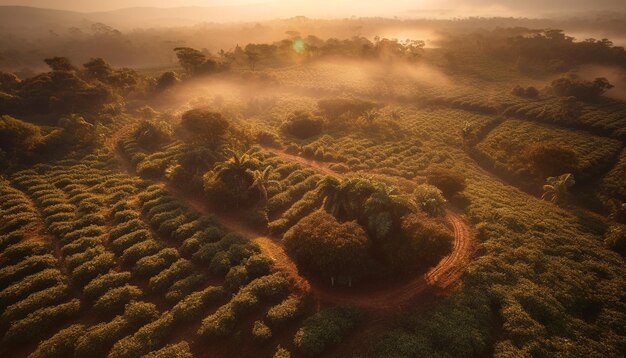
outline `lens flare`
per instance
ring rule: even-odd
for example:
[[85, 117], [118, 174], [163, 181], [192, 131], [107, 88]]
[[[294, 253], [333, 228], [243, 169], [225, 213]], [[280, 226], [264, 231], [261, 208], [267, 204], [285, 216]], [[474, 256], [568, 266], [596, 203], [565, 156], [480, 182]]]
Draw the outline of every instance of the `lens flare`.
[[303, 40], [301, 39], [297, 39], [293, 41], [292, 47], [294, 51], [298, 54], [302, 54], [305, 50], [305, 44]]

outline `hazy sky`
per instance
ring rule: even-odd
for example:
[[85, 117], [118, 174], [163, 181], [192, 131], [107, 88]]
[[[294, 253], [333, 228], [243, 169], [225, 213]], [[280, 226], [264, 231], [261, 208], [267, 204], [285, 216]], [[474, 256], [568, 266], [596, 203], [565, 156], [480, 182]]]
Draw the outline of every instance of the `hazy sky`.
[[177, 0], [41, 0], [0, 0], [0, 5], [17, 5], [41, 7], [86, 12], [111, 10], [130, 7], [152, 6], [157, 7], [204, 6], [243, 5], [253, 3], [266, 3], [281, 7], [282, 12], [277, 16], [292, 16], [296, 15], [317, 16], [323, 15], [330, 16], [346, 16], [355, 15], [359, 16], [392, 15], [409, 11], [422, 12], [426, 14], [446, 11], [467, 16], [474, 15], [488, 15], [531, 16], [541, 14], [551, 14], [566, 11], [608, 10], [621, 11], [626, 11], [626, 0], [503, 0], [499, 1], [491, 0], [340, 0]]

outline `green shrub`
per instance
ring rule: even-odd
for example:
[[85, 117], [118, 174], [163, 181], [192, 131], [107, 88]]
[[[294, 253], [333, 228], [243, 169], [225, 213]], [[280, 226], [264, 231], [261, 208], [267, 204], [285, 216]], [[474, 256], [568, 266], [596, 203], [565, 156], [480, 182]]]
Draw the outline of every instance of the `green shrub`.
[[124, 285], [124, 286], [112, 288], [105, 293], [96, 300], [93, 306], [93, 309], [100, 314], [111, 314], [120, 311], [126, 304], [143, 296], [143, 293], [140, 288], [130, 285]]
[[4, 250], [1, 254], [2, 261], [4, 265], [12, 265], [18, 263], [22, 261], [29, 256], [46, 254], [50, 252], [49, 246], [37, 242], [27, 241], [25, 242], [21, 242], [10, 246]]
[[263, 342], [268, 340], [272, 337], [272, 333], [271, 328], [261, 321], [256, 320], [258, 321], [255, 321], [253, 326], [252, 333], [253, 339], [257, 340], [255, 341]]
[[283, 131], [298, 138], [303, 139], [318, 135], [322, 132], [323, 122], [322, 118], [316, 117], [307, 112], [297, 111], [289, 115], [281, 127]]
[[133, 268], [133, 273], [142, 276], [146, 276], [150, 277], [160, 272], [168, 267], [178, 259], [180, 258], [177, 250], [173, 248], [165, 248], [153, 255], [144, 257], [138, 260]]
[[155, 254], [162, 249], [162, 244], [156, 241], [152, 240], [144, 240], [146, 241], [139, 242], [124, 250], [121, 259], [124, 263], [130, 264], [134, 264], [140, 259], [144, 257], [150, 256]]
[[0, 292], [0, 307], [7, 307], [25, 298], [31, 294], [40, 290], [54, 286], [65, 281], [65, 276], [57, 269], [47, 269], [29, 276], [9, 286]]
[[299, 350], [306, 355], [312, 356], [317, 355], [323, 352], [331, 346], [339, 344], [350, 330], [352, 330], [361, 319], [361, 312], [356, 308], [352, 306], [342, 305], [325, 309], [310, 317], [304, 321], [303, 325], [296, 333], [294, 339], [294, 343]]
[[122, 339], [115, 343], [107, 358], [133, 358], [142, 356], [160, 347], [170, 333], [174, 322], [172, 314], [166, 311], [160, 318], [142, 327], [135, 333]]
[[173, 263], [170, 267], [162, 271], [158, 274], [149, 279], [149, 286], [152, 291], [156, 292], [160, 292], [164, 291], [168, 288], [175, 282], [180, 279], [190, 274], [194, 269], [193, 265], [190, 261], [181, 258], [177, 261]]
[[292, 321], [300, 316], [303, 312], [304, 307], [303, 303], [299, 298], [293, 297], [289, 297], [277, 305], [270, 308], [267, 313], [267, 318], [272, 326], [280, 326]]
[[76, 342], [85, 333], [86, 327], [81, 324], [75, 324], [61, 330], [48, 339], [39, 344], [36, 350], [27, 357], [31, 358], [63, 358], [72, 356]]
[[176, 304], [171, 311], [173, 317], [176, 322], [188, 322], [196, 320], [205, 310], [210, 304], [222, 300], [226, 295], [225, 291], [220, 286], [215, 286], [213, 287], [209, 287], [201, 291], [195, 292], [189, 295]]
[[7, 307], [0, 318], [1, 322], [8, 323], [23, 318], [40, 308], [57, 304], [66, 299], [68, 295], [68, 290], [66, 284], [61, 284], [33, 293], [24, 299]]
[[151, 239], [151, 235], [149, 231], [145, 229], [139, 229], [139, 230], [123, 235], [111, 242], [111, 248], [117, 255], [121, 254], [125, 250], [136, 244], [146, 241]]
[[186, 296], [190, 294], [194, 290], [201, 285], [206, 278], [204, 274], [200, 273], [196, 274], [191, 274], [187, 277], [179, 280], [173, 283], [169, 288], [165, 296], [166, 300], [169, 302], [177, 302]]
[[75, 357], [94, 357], [105, 356], [116, 342], [135, 331], [142, 326], [156, 319], [159, 315], [158, 311], [153, 304], [142, 302], [132, 302], [127, 304], [123, 315], [116, 316], [112, 321], [95, 325], [89, 328], [76, 342]]
[[115, 266], [115, 257], [113, 253], [105, 252], [82, 264], [72, 271], [71, 277], [73, 283], [82, 287], [99, 275], [106, 273], [113, 267]]
[[0, 269], [0, 287], [5, 287], [14, 282], [20, 280], [29, 275], [40, 271], [44, 269], [52, 268], [58, 264], [56, 259], [53, 255], [48, 254], [42, 255], [30, 256], [18, 263], [14, 265], [7, 266]]
[[43, 336], [61, 320], [77, 315], [80, 309], [80, 302], [77, 298], [70, 302], [50, 307], [40, 309], [30, 314], [25, 318], [21, 320], [13, 322], [7, 331], [3, 339], [6, 344], [33, 342], [38, 340]]
[[131, 274], [128, 272], [113, 272], [113, 271], [101, 275], [97, 277], [90, 282], [84, 287], [83, 292], [86, 297], [91, 300], [95, 300], [111, 289], [118, 287], [123, 286], [129, 282], [131, 278]]
[[190, 350], [189, 344], [185, 341], [177, 343], [168, 345], [161, 349], [157, 351], [151, 352], [141, 358], [192, 358], [194, 357]]

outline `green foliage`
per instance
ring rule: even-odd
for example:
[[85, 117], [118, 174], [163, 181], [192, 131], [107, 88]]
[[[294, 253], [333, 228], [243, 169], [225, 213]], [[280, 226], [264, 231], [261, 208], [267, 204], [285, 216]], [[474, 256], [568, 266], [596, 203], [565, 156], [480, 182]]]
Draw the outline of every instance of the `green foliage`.
[[154, 320], [159, 316], [158, 311], [153, 304], [142, 302], [131, 302], [125, 306], [123, 315], [117, 316], [112, 320], [108, 322], [98, 324], [91, 327], [76, 341], [75, 350], [75, 357], [84, 357], [105, 356], [109, 351], [115, 342], [133, 332], [142, 326]]
[[79, 313], [80, 307], [80, 302], [77, 298], [69, 302], [40, 309], [30, 314], [25, 318], [21, 320], [13, 322], [7, 331], [3, 339], [4, 344], [13, 344], [37, 341], [53, 328], [57, 321], [75, 316]]
[[292, 321], [297, 318], [303, 313], [304, 305], [300, 298], [293, 297], [289, 297], [278, 304], [270, 308], [267, 312], [267, 318], [272, 326], [280, 326]]
[[73, 353], [76, 342], [85, 332], [86, 327], [81, 324], [75, 324], [61, 330], [48, 339], [39, 344], [36, 350], [28, 356], [31, 358], [61, 358], [70, 356]]
[[323, 127], [323, 119], [316, 117], [309, 113], [298, 111], [290, 114], [280, 128], [285, 132], [297, 138], [304, 139], [312, 137], [321, 134]]
[[258, 340], [256, 341], [262, 342], [266, 341], [272, 338], [272, 333], [271, 328], [267, 326], [264, 322], [258, 320], [254, 322], [252, 332], [253, 339]]
[[434, 216], [440, 216], [445, 213], [445, 209], [446, 201], [442, 194], [441, 190], [434, 186], [426, 184], [422, 184], [417, 186], [413, 194], [416, 203], [423, 211], [429, 215]]
[[339, 223], [335, 217], [323, 211], [317, 211], [302, 219], [284, 235], [283, 240], [288, 251], [302, 270], [308, 272], [328, 277], [342, 276], [351, 277], [358, 277], [366, 274], [368, 257], [369, 240], [364, 231], [356, 222]]
[[304, 354], [310, 356], [316, 356], [323, 352], [331, 346], [339, 344], [348, 333], [357, 325], [361, 318], [362, 314], [360, 310], [353, 306], [341, 305], [325, 309], [305, 320], [302, 327], [296, 333], [294, 339], [294, 343], [299, 350]]
[[189, 344], [185, 341], [174, 344], [170, 344], [158, 350], [149, 353], [144, 356], [146, 358], [192, 358], [194, 357], [190, 350]]
[[140, 288], [130, 285], [125, 285], [118, 287], [112, 288], [97, 299], [93, 305], [93, 309], [100, 314], [109, 314], [119, 312], [126, 304], [143, 296], [143, 293]]
[[609, 228], [605, 234], [604, 239], [605, 244], [612, 250], [618, 253], [623, 257], [626, 256], [626, 225], [617, 224]]
[[129, 282], [131, 277], [130, 272], [114, 272], [112, 271], [97, 277], [90, 282], [84, 287], [83, 292], [87, 298], [93, 300], [98, 298], [111, 289], [118, 287], [123, 286]]
[[191, 140], [196, 142], [199, 144], [208, 146], [209, 148], [216, 149], [222, 144], [225, 136], [230, 125], [229, 121], [222, 117], [221, 113], [200, 109], [193, 109], [183, 113], [180, 126], [184, 129]]

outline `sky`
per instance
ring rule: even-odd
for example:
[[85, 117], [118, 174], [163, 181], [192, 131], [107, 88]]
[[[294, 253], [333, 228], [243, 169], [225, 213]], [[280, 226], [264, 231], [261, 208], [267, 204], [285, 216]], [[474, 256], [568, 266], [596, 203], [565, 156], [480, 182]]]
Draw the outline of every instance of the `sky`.
[[421, 14], [426, 16], [445, 12], [467, 16], [480, 15], [505, 16], [533, 16], [557, 13], [567, 11], [600, 11], [604, 10], [626, 12], [626, 0], [502, 0], [498, 1], [492, 0], [371, 0], [177, 0], [51, 0], [0, 0], [0, 5], [14, 5], [29, 6], [85, 12], [107, 11], [131, 7], [164, 7], [162, 8], [193, 6], [237, 6], [251, 4], [266, 3], [281, 9], [279, 16], [293, 16], [297, 15], [331, 17], [340, 16], [387, 16], [405, 13]]

